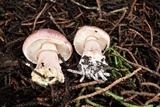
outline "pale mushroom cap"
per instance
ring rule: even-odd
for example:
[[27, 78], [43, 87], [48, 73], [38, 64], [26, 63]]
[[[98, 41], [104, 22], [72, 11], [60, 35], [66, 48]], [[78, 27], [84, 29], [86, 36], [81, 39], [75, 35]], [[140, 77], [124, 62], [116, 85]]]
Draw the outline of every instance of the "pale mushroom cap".
[[106, 48], [108, 48], [110, 44], [110, 38], [108, 34], [109, 33], [107, 33], [103, 30], [97, 27], [93, 26], [84, 26], [80, 28], [77, 32], [74, 39], [73, 43], [77, 53], [81, 55], [82, 55], [84, 49], [84, 45], [88, 37], [95, 37], [98, 41], [100, 44], [102, 50], [104, 50], [106, 46]]
[[[22, 49], [24, 54], [29, 61], [31, 61], [31, 62], [36, 64], [38, 60], [37, 60], [36, 56], [37, 52], [41, 49], [41, 46], [45, 43], [50, 42], [48, 43], [53, 43], [55, 44], [58, 51], [62, 56], [65, 59], [63, 60], [68, 60], [70, 57], [72, 53], [72, 47], [68, 40], [59, 32], [55, 30], [49, 29], [45, 28], [47, 29], [41, 29], [36, 31], [28, 37], [27, 38], [24, 42], [23, 47]], [[60, 59], [60, 63], [62, 62]]]

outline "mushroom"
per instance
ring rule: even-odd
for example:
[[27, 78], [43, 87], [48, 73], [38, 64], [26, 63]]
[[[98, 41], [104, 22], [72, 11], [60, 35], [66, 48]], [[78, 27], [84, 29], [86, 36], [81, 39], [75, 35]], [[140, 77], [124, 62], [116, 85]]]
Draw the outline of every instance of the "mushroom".
[[25, 56], [29, 61], [35, 64], [37, 64], [35, 69], [33, 70], [31, 74], [32, 78], [32, 81], [44, 87], [48, 86], [49, 85], [54, 84], [57, 82], [64, 83], [64, 77], [63, 73], [61, 69], [60, 63], [62, 63], [63, 62], [59, 59], [58, 55], [61, 55], [65, 61], [69, 59], [72, 53], [72, 47], [68, 40], [59, 32], [55, 30], [49, 29], [45, 28], [47, 29], [41, 29], [36, 31], [32, 34], [25, 40], [23, 45], [23, 49], [22, 49]]
[[108, 79], [106, 78], [110, 76], [110, 74], [105, 70], [109, 67], [105, 60], [106, 60], [105, 56], [102, 54], [102, 50], [109, 47], [110, 45], [110, 38], [108, 34], [103, 30], [97, 27], [93, 26], [83, 26], [78, 30], [76, 34], [73, 43], [76, 51], [80, 56], [81, 54], [81, 58], [77, 67], [78, 67], [78, 70], [76, 70], [68, 69], [69, 72], [76, 73], [82, 75], [80, 82], [81, 82], [84, 80], [85, 76], [90, 79], [99, 80], [99, 78], [100, 76], [102, 80], [106, 81]]

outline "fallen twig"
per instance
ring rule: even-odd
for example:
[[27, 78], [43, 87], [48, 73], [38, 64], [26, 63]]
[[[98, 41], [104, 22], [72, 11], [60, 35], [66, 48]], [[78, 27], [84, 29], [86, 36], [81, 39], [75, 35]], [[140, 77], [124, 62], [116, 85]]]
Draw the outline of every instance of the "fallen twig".
[[73, 90], [84, 87], [91, 86], [92, 85], [106, 83], [104, 81], [100, 80], [96, 81], [89, 82], [83, 83], [82, 83], [75, 86], [71, 86], [72, 91]]
[[42, 10], [40, 12], [37, 16], [34, 21], [32, 30], [34, 31], [35, 29], [36, 23], [38, 19], [45, 10], [48, 5], [48, 3], [46, 3]]
[[47, 13], [50, 15], [50, 18], [52, 21], [61, 32], [63, 35], [66, 35], [62, 29], [57, 23], [50, 12]]
[[160, 86], [157, 85], [157, 84], [149, 82], [144, 82], [142, 83], [141, 84], [141, 85], [152, 86], [160, 90]]
[[147, 105], [151, 103], [156, 101], [160, 101], [160, 93], [159, 93], [151, 99], [147, 101], [146, 101], [145, 105]]
[[86, 9], [93, 10], [99, 10], [99, 8], [97, 7], [89, 7], [79, 3], [79, 2], [74, 1], [76, 0], [72, 0], [70, 1], [77, 5]]
[[122, 56], [114, 53], [111, 54], [117, 56], [121, 58], [125, 61], [133, 66], [138, 67], [140, 67], [145, 70], [151, 73], [156, 75], [156, 76], [160, 77], [160, 74], [159, 73], [152, 70], [139, 64], [134, 63], [128, 60]]
[[101, 4], [101, 0], [96, 0], [98, 8], [99, 18], [100, 19], [102, 19], [102, 15]]
[[151, 48], [155, 53], [157, 55], [158, 59], [158, 64], [156, 65], [158, 65], [156, 69], [157, 73], [159, 71], [160, 67], [160, 55], [157, 50], [156, 47], [155, 47], [146, 40], [143, 36], [144, 35], [142, 35], [137, 31], [133, 29], [128, 29], [131, 31], [135, 33], [141, 37]]
[[114, 46], [117, 48], [124, 51], [127, 51], [130, 55], [136, 64], [138, 64], [137, 60], [136, 59], [132, 53], [133, 52], [130, 52], [127, 48], [123, 48], [119, 46]]
[[136, 74], [136, 73], [142, 69], [143, 68], [139, 68], [135, 70], [130, 74], [125, 76], [126, 77], [119, 78], [119, 79], [115, 81], [111, 84], [104, 88], [90, 94], [85, 95], [78, 97], [70, 102], [70, 103], [74, 102], [78, 100], [81, 100], [87, 98], [92, 97], [96, 95], [104, 92], [108, 90], [119, 83], [131, 77]]

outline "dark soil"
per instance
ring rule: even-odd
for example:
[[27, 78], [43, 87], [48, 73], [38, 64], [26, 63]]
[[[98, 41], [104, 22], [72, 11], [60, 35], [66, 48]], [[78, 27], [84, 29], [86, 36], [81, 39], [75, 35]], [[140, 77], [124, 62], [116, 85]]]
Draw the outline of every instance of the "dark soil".
[[[78, 97], [78, 95], [83, 87], [79, 88], [73, 88], [80, 84], [79, 82], [80, 76], [67, 72], [67, 68], [73, 69], [77, 69], [77, 65], [81, 57], [74, 51], [71, 58], [66, 62], [68, 66], [61, 64], [65, 77], [65, 84], [57, 84], [44, 88], [36, 84], [31, 81], [31, 72], [36, 65], [33, 64], [26, 59], [22, 52], [22, 46], [25, 39], [34, 31], [43, 28], [49, 28], [57, 30], [64, 34], [68, 40], [72, 43], [75, 34], [79, 27], [86, 25], [93, 25], [101, 28], [108, 32], [111, 38], [111, 46], [116, 45], [113, 49], [117, 50], [122, 56], [122, 52], [126, 52], [126, 60], [132, 67], [131, 72], [140, 67], [143, 69], [131, 77], [133, 82], [137, 87], [129, 86], [127, 80], [115, 85], [109, 89], [112, 92], [123, 97], [125, 102], [140, 106], [148, 105], [150, 104], [155, 106], [160, 104], [160, 0], [101, 0], [101, 7], [98, 8], [96, 0], [0, 0], [0, 107], [65, 107], [74, 107], [76, 103], [71, 101]], [[103, 105], [107, 107], [120, 107], [124, 105], [110, 96], [101, 94], [88, 98], [95, 103]], [[117, 79], [113, 78], [104, 83], [93, 85], [103, 88], [107, 86]], [[90, 107], [89, 104], [86, 100], [82, 99], [79, 106]], [[95, 91], [87, 89], [82, 95], [89, 94]], [[86, 83], [93, 80], [86, 79], [82, 82]], [[31, 65], [27, 67], [26, 62]], [[112, 67], [117, 67], [113, 64], [111, 64]]]

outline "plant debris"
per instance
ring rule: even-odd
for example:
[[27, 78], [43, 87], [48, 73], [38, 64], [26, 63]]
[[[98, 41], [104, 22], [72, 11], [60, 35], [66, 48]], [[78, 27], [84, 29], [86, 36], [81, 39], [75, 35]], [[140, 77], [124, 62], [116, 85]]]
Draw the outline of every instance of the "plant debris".
[[[160, 105], [160, 0], [82, 0], [8, 0], [0, 0], [0, 106], [9, 107], [30, 107], [34, 106], [41, 107], [91, 107], [95, 106], [104, 107], [121, 107], [119, 106], [132, 107], [147, 106], [152, 107]], [[26, 59], [22, 52], [22, 46], [25, 39], [34, 31], [43, 28], [49, 28], [57, 30], [64, 34], [69, 41], [73, 44], [74, 35], [78, 29], [85, 25], [89, 25], [96, 26], [106, 31], [111, 36], [111, 47], [102, 51], [106, 57], [106, 62], [112, 67], [119, 70], [106, 71], [111, 73], [111, 78], [105, 82], [101, 81], [95, 81], [85, 78], [83, 83], [79, 83], [80, 75], [70, 73], [66, 69], [76, 69], [80, 59], [80, 56], [74, 51], [71, 58], [66, 62], [62, 64], [62, 70], [65, 76], [65, 83], [61, 83], [46, 87], [46, 88], [39, 86], [31, 81], [31, 72], [36, 65], [33, 64]]]

